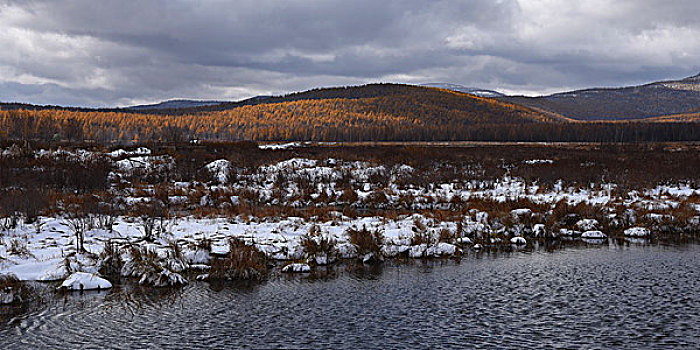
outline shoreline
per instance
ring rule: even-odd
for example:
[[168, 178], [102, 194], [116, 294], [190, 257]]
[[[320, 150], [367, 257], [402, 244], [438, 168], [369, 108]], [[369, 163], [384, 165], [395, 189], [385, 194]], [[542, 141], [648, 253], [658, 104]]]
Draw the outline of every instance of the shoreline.
[[[302, 272], [346, 258], [370, 264], [398, 257], [415, 259], [454, 258], [477, 251], [528, 249], [538, 244], [576, 240], [599, 245], [612, 240], [695, 240], [700, 232], [700, 183], [697, 178], [697, 150], [690, 146], [679, 149], [669, 146], [586, 146], [582, 149], [540, 144], [531, 148], [516, 145], [469, 147], [454, 149], [422, 147], [409, 148], [360, 146], [271, 148], [254, 144], [229, 145], [205, 144], [195, 149], [152, 149], [145, 147], [115, 150], [74, 148], [40, 149], [17, 145], [0, 151], [0, 243], [0, 273], [12, 273], [22, 280], [60, 281], [66, 289], [108, 288], [111, 282], [103, 277], [120, 276], [158, 287], [181, 285], [192, 279], [214, 280], [263, 279], [269, 272], [268, 261], [285, 261], [285, 271]], [[187, 277], [190, 267], [199, 272]]]
[[[209, 280], [196, 277], [202, 272], [201, 267], [188, 267], [182, 274], [188, 282], [166, 286], [157, 286], [142, 283], [137, 279], [129, 277], [108, 276], [113, 284], [110, 288], [73, 290], [57, 288], [62, 281], [44, 281], [30, 280], [22, 282], [29, 291], [25, 300], [13, 303], [0, 303], [0, 307], [3, 311], [0, 318], [0, 325], [7, 324], [17, 317], [57, 301], [67, 297], [106, 296], [116, 294], [113, 299], [126, 301], [151, 295], [173, 299], [173, 293], [177, 293], [187, 286], [204, 286], [217, 290], [238, 286], [246, 288], [260, 286], [270, 282], [274, 283], [295, 281], [322, 282], [334, 280], [348, 274], [360, 278], [367, 278], [374, 275], [379, 276], [387, 269], [399, 273], [402, 268], [428, 268], [431, 272], [440, 273], [433, 269], [450, 266], [455, 267], [467, 263], [484, 259], [526, 259], [534, 254], [544, 254], [544, 259], [550, 258], [551, 253], [574, 254], [584, 257], [589, 254], [596, 257], [601, 249], [620, 252], [631, 251], [644, 255], [649, 248], [660, 249], [675, 249], [682, 251], [700, 246], [700, 240], [694, 238], [684, 241], [659, 241], [653, 238], [641, 239], [632, 239], [628, 237], [595, 242], [587, 242], [581, 239], [562, 240], [545, 244], [538, 243], [511, 249], [489, 249], [475, 250], [467, 248], [463, 254], [455, 256], [412, 258], [404, 255], [384, 259], [369, 264], [355, 258], [339, 259], [328, 265], [314, 265], [307, 271], [290, 273], [283, 271], [284, 267], [289, 265], [290, 261], [279, 260], [267, 261], [268, 274], [262, 279]], [[143, 301], [150, 301], [149, 296]]]
[[[279, 267], [292, 266], [290, 272], [307, 272], [317, 266], [332, 265], [340, 261], [353, 261], [370, 264], [392, 259], [459, 259], [462, 255], [487, 252], [532, 250], [547, 245], [585, 244], [590, 245], [607, 244], [611, 241], [635, 244], [694, 241], [697, 237], [693, 231], [662, 234], [642, 228], [628, 229], [619, 235], [594, 236], [596, 224], [589, 219], [581, 219], [574, 226], [583, 227], [581, 231], [562, 231], [558, 234], [551, 234], [551, 228], [536, 223], [538, 230], [519, 235], [488, 235], [488, 239], [470, 238], [483, 224], [474, 222], [463, 231], [472, 233], [459, 236], [444, 234], [457, 231], [462, 222], [438, 222], [432, 218], [416, 214], [392, 220], [381, 217], [350, 218], [341, 216], [337, 220], [317, 223], [298, 218], [276, 219], [262, 219], [258, 222], [229, 218], [197, 219], [190, 217], [170, 220], [167, 224], [169, 230], [151, 243], [143, 239], [138, 218], [119, 217], [115, 221], [113, 231], [95, 229], [86, 233], [85, 254], [77, 252], [65, 218], [38, 218], [39, 232], [35, 231], [35, 225], [22, 225], [13, 233], [15, 237], [25, 237], [27, 244], [19, 255], [3, 249], [8, 257], [0, 263], [0, 274], [15, 274], [20, 280], [51, 281], [62, 281], [75, 272], [91, 273], [99, 276], [110, 264], [109, 258], [121, 260], [117, 275], [126, 278], [143, 279], [143, 274], [156, 273], [144, 271], [128, 273], [123, 271], [125, 264], [134, 259], [133, 249], [155, 253], [154, 258], [167, 274], [173, 275], [167, 285], [177, 285], [187, 283], [183, 275], [193, 276], [188, 270], [200, 272], [193, 279], [205, 279], [214, 259], [225, 259], [235, 248], [230, 245], [233, 239], [260, 252], [266, 265], [272, 262]], [[349, 231], [367, 235], [380, 234], [373, 242], [353, 244]], [[152, 285], [156, 279], [151, 277], [141, 282]]]

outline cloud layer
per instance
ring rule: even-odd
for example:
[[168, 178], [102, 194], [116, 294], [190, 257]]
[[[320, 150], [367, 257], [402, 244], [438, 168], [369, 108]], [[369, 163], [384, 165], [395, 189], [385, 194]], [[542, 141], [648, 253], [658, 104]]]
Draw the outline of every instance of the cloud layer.
[[322, 86], [345, 85], [379, 81], [415, 83], [447, 82], [493, 89], [513, 93], [538, 94], [591, 86], [617, 86], [697, 74], [700, 69], [700, 7], [695, 0], [592, 0], [576, 2], [563, 0], [383, 0], [187, 1], [183, 0], [107, 1], [84, 0], [28, 1], [0, 0], [0, 100], [63, 105], [109, 106], [151, 102], [172, 98], [239, 99], [262, 94], [276, 94]]

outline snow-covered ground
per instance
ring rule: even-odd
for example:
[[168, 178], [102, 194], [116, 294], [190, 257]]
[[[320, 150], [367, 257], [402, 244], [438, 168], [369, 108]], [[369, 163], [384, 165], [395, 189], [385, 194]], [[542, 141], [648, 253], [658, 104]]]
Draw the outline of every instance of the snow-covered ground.
[[[61, 281], [73, 275], [77, 280], [66, 280], [69, 285], [93, 285], [88, 280], [105, 268], [110, 257], [105, 252], [105, 247], [113, 247], [124, 262], [120, 275], [157, 285], [184, 283], [184, 271], [193, 269], [204, 272], [210, 268], [212, 257], [228, 254], [230, 238], [239, 238], [263, 252], [268, 259], [299, 263], [286, 268], [291, 271], [302, 272], [316, 265], [325, 265], [339, 258], [351, 258], [367, 262], [400, 256], [412, 258], [451, 257], [492, 246], [525, 247], [538, 240], [568, 237], [598, 242], [612, 236], [649, 237], [663, 229], [697, 230], [700, 226], [699, 205], [690, 199], [700, 197], [700, 190], [686, 183], [666, 184], [620, 193], [613, 182], [573, 186], [560, 182], [547, 186], [506, 175], [493, 181], [478, 177], [478, 166], [436, 165], [435, 169], [417, 169], [405, 164], [386, 165], [363, 161], [293, 158], [253, 168], [243, 168], [225, 159], [214, 160], [203, 167], [208, 173], [209, 180], [167, 182], [166, 196], [157, 196], [157, 187], [143, 183], [131, 185], [138, 176], [169, 173], [176, 167], [171, 155], [156, 155], [145, 147], [132, 151], [116, 150], [105, 155], [82, 150], [35, 151], [36, 158], [61, 156], [81, 163], [94, 157], [108, 157], [114, 167], [109, 176], [112, 198], [109, 204], [120, 211], [109, 226], [90, 224], [85, 234], [85, 253], [76, 253], [75, 227], [64, 213], [40, 217], [32, 224], [0, 225], [0, 274], [13, 274], [22, 280]], [[144, 241], [146, 226], [140, 215], [127, 214], [135, 205], [158, 202], [171, 211], [156, 224], [154, 241]], [[363, 252], [351, 242], [348, 232], [363, 228], [382, 233], [377, 252]], [[162, 266], [154, 271], [146, 271], [133, 264], [133, 246], [156, 254]], [[325, 239], [334, 243], [330, 251], [310, 253], [305, 245], [310, 240]], [[460, 175], [457, 180], [425, 182], [424, 177], [445, 169]], [[554, 160], [535, 159], [522, 162], [530, 166], [553, 166]], [[275, 212], [272, 208], [293, 208], [296, 216]], [[571, 213], [560, 213], [563, 204], [570, 210], [578, 205], [586, 206]], [[269, 149], [293, 147], [297, 144], [261, 146]], [[298, 215], [305, 211], [318, 211], [324, 215]], [[0, 154], [12, 158], [13, 150], [5, 149]], [[478, 200], [498, 208], [479, 207]], [[673, 211], [683, 208], [682, 216]], [[309, 238], [312, 231], [321, 235]], [[205, 250], [203, 242], [212, 243]]]
[[[229, 238], [238, 237], [255, 246], [273, 260], [300, 260], [308, 257], [301, 245], [301, 237], [309, 233], [312, 226], [318, 227], [323, 234], [337, 243], [339, 255], [346, 258], [357, 257], [345, 233], [349, 227], [377, 229], [381, 230], [385, 239], [384, 244], [387, 257], [408, 249], [413, 235], [414, 221], [419, 220], [430, 223], [435, 221], [416, 215], [392, 222], [380, 217], [372, 217], [353, 219], [341, 217], [334, 221], [318, 223], [293, 217], [279, 220], [263, 220], [256, 222], [239, 219], [209, 219], [179, 218], [169, 223], [168, 232], [161, 234], [156, 242], [147, 243], [142, 240], [143, 232], [139, 222], [133, 218], [123, 217], [117, 219], [112, 232], [96, 228], [86, 233], [85, 246], [87, 251], [96, 255], [102, 252], [106, 242], [114, 242], [124, 246], [130, 243], [144, 245], [164, 256], [172, 249], [170, 244], [174, 242], [182, 248], [188, 264], [207, 264], [209, 260], [209, 251], [203, 256], [196, 246], [204, 239], [211, 241], [211, 254], [226, 254], [229, 249]], [[101, 258], [87, 254], [75, 254], [75, 238], [64, 219], [40, 217], [41, 228], [37, 233], [35, 225], [22, 225], [4, 234], [4, 244], [0, 245], [0, 256], [5, 257], [0, 263], [0, 273], [11, 273], [23, 280], [51, 281], [64, 279], [74, 272], [97, 273]], [[455, 229], [456, 223], [436, 222], [426, 231], [433, 235], [444, 229]], [[28, 254], [13, 254], [7, 250], [14, 243], [26, 247]], [[459, 248], [451, 245], [439, 248], [452, 254]], [[126, 260], [129, 254], [124, 254]]]

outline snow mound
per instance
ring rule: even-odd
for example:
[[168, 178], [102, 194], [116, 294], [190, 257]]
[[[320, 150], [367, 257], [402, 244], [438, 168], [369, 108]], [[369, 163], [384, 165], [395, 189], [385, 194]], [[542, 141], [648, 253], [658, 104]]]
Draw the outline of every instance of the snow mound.
[[429, 246], [426, 244], [411, 246], [408, 252], [409, 257], [414, 259], [434, 257], [435, 258], [450, 256], [454, 256], [459, 250], [461, 252], [457, 246], [447, 243], [441, 242], [436, 245]]
[[70, 272], [63, 261], [62, 261], [44, 270], [35, 280], [46, 282], [51, 281], [57, 281], [65, 278], [69, 276]]
[[224, 159], [220, 159], [207, 164], [205, 167], [213, 176], [219, 183], [226, 183], [229, 177], [230, 161]]
[[63, 288], [70, 291], [83, 290], [102, 290], [112, 288], [112, 284], [108, 281], [92, 273], [77, 272], [72, 274], [63, 282], [59, 288]]
[[351, 259], [357, 257], [357, 248], [353, 245], [347, 242], [344, 242], [337, 245], [336, 248], [338, 252], [339, 257], [342, 259]]
[[317, 162], [316, 160], [307, 159], [303, 158], [294, 158], [279, 162], [275, 165], [271, 166], [273, 170], [282, 169], [294, 169], [307, 168], [316, 166]]
[[521, 218], [528, 217], [532, 215], [532, 210], [528, 208], [521, 208], [519, 209], [515, 209], [510, 212], [511, 216], [515, 218]]
[[521, 237], [514, 237], [510, 239], [510, 241], [512, 244], [521, 245], [525, 245], [527, 242], [525, 238]]
[[146, 285], [152, 285], [158, 288], [175, 286], [184, 285], [188, 283], [186, 279], [179, 274], [168, 270], [164, 268], [162, 271], [154, 273], [147, 274], [143, 274], [139, 280], [139, 284]]
[[624, 235], [630, 237], [645, 237], [650, 235], [650, 230], [646, 228], [640, 227], [635, 227], [627, 229], [624, 231]]
[[572, 237], [580, 234], [580, 231], [576, 231], [567, 229], [566, 228], [562, 228], [561, 230], [560, 228], [559, 234], [562, 236], [568, 237]]
[[455, 245], [447, 243], [442, 242], [434, 246], [428, 248], [427, 253], [435, 257], [452, 256], [456, 253], [458, 249]]
[[143, 156], [137, 156], [131, 157], [115, 162], [116, 167], [121, 171], [126, 172], [154, 170], [166, 170], [172, 168], [174, 163], [172, 157], [168, 156], [154, 156], [147, 155]]
[[590, 230], [582, 233], [581, 238], [588, 239], [604, 239], [608, 237], [603, 233], [604, 232], [594, 230]]
[[331, 264], [335, 262], [336, 260], [335, 256], [331, 255], [331, 256], [325, 253], [318, 253], [313, 256], [310, 257], [306, 260], [311, 264], [315, 264], [321, 266], [323, 266]]
[[210, 256], [210, 252], [204, 249], [198, 249], [195, 251], [190, 251], [185, 253], [185, 258], [190, 265], [209, 265], [211, 257]]
[[311, 267], [307, 264], [295, 263], [284, 266], [282, 269], [282, 272], [287, 273], [306, 273], [311, 272]]
[[460, 244], [467, 245], [471, 244], [473, 243], [471, 239], [468, 237], [460, 237], [456, 239], [456, 242]]

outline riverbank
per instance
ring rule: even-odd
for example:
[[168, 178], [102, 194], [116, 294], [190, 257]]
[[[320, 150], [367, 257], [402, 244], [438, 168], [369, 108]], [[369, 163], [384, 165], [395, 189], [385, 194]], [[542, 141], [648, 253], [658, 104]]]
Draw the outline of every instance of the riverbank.
[[[595, 219], [581, 219], [556, 233], [544, 224], [521, 223], [517, 220], [531, 220], [532, 213], [524, 208], [512, 212], [514, 222], [519, 223], [507, 229], [494, 230], [485, 213], [475, 215], [484, 220], [442, 221], [416, 214], [391, 220], [381, 217], [348, 218], [339, 214], [336, 219], [325, 222], [308, 221], [301, 218], [271, 219], [233, 219], [229, 218], [207, 219], [183, 218], [169, 220], [165, 231], [152, 241], [144, 240], [142, 223], [138, 218], [120, 217], [115, 220], [112, 230], [96, 229], [85, 232], [84, 252], [76, 251], [75, 236], [65, 218], [38, 218], [34, 225], [21, 225], [4, 236], [7, 244], [0, 246], [0, 274], [16, 275], [20, 280], [61, 282], [78, 272], [103, 276], [117, 283], [120, 278], [131, 278], [142, 283], [164, 287], [186, 284], [188, 280], [209, 279], [212, 267], [223, 261], [228, 261], [246, 247], [259, 254], [263, 268], [259, 276], [238, 276], [242, 278], [264, 278], [269, 262], [288, 272], [308, 272], [318, 266], [331, 265], [342, 260], [373, 264], [388, 259], [458, 259], [464, 255], [494, 251], [533, 250], [535, 246], [557, 245], [566, 242], [595, 245], [608, 244], [609, 240], [633, 243], [681, 242], [695, 239], [694, 235], [680, 231], [674, 234], [662, 233], [641, 227], [626, 228], [619, 235], [607, 237]], [[231, 268], [248, 268], [243, 265]]]

